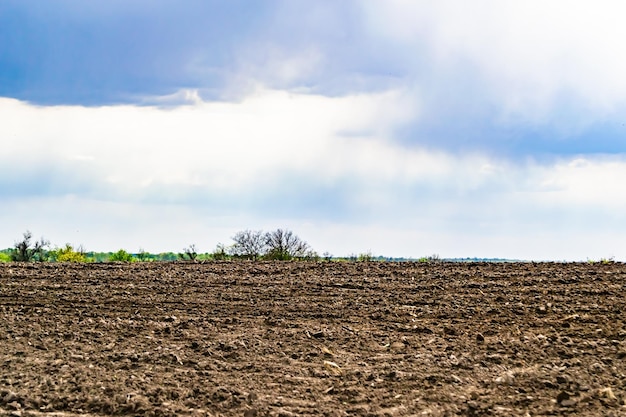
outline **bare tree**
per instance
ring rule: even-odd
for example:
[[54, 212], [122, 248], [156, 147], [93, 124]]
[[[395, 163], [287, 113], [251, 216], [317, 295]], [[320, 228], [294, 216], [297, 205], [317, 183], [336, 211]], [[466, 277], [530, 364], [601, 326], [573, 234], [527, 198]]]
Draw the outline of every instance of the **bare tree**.
[[266, 242], [265, 236], [262, 231], [245, 230], [237, 233], [232, 239], [235, 242], [231, 249], [232, 254], [236, 256], [254, 260], [256, 260], [264, 253]]
[[277, 229], [276, 231], [265, 233], [265, 244], [267, 249], [266, 256], [268, 259], [279, 260], [289, 260], [295, 258], [304, 257], [310, 249], [309, 245], [290, 230]]
[[22, 241], [15, 243], [10, 255], [12, 260], [19, 262], [41, 261], [45, 260], [46, 248], [50, 243], [42, 238], [33, 244], [31, 245], [32, 233], [29, 231], [24, 232]]

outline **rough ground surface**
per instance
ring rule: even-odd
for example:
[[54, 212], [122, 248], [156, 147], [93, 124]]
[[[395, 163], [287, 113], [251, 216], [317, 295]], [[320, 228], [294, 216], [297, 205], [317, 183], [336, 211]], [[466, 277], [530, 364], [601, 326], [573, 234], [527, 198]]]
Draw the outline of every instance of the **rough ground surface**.
[[203, 263], [175, 263], [65, 265], [0, 264], [0, 413], [16, 415], [97, 415], [101, 414], [282, 416], [305, 415], [353, 416], [454, 415], [626, 415], [626, 335], [625, 316], [626, 264], [531, 264], [249, 263]]

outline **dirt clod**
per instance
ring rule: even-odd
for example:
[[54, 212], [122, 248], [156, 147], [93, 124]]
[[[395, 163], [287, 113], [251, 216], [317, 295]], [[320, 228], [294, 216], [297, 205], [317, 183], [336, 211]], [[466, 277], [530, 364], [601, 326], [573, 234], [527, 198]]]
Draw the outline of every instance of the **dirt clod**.
[[562, 392], [559, 392], [556, 398], [557, 402], [561, 403], [564, 401], [569, 400], [571, 396], [570, 395], [569, 393], [565, 391], [560, 391]]

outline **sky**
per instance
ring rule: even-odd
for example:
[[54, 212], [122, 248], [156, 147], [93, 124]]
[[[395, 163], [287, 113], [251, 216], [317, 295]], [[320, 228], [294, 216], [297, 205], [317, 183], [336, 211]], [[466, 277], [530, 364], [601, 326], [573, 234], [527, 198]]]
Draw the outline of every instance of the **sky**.
[[96, 251], [180, 251], [190, 244], [207, 253], [242, 230], [290, 228], [317, 251], [340, 256], [363, 253], [395, 257], [472, 257], [567, 261], [608, 258], [626, 261], [626, 49], [625, 3], [619, 1], [415, 0], [176, 0], [110, 0], [102, 3], [79, 0], [3, 0], [0, 9], [0, 247], [11, 247], [27, 229], [59, 246], [69, 243]]

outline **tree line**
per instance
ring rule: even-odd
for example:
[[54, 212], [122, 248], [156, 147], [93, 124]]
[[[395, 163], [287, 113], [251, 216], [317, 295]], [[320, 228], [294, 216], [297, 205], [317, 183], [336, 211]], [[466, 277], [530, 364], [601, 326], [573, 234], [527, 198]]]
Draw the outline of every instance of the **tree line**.
[[269, 232], [258, 230], [245, 230], [237, 232], [233, 237], [230, 245], [219, 243], [212, 252], [199, 253], [194, 243], [179, 252], [150, 253], [141, 249], [136, 253], [130, 253], [123, 249], [113, 252], [99, 252], [87, 251], [81, 246], [75, 247], [69, 243], [62, 247], [51, 248], [50, 242], [43, 238], [34, 241], [31, 231], [24, 232], [21, 240], [15, 242], [14, 246], [0, 251], [0, 262], [123, 262], [182, 261], [201, 261], [248, 260], [252, 261], [267, 260], [285, 261], [290, 260], [321, 261], [340, 261], [359, 262], [382, 261], [400, 262], [405, 261], [430, 262], [442, 262], [438, 254], [419, 258], [390, 258], [382, 256], [374, 256], [369, 252], [349, 255], [344, 257], [335, 257], [327, 251], [320, 255], [305, 241], [290, 230], [280, 228]]
[[[187, 260], [193, 261], [204, 260], [227, 260], [231, 259], [258, 260], [318, 260], [322, 258], [311, 248], [309, 244], [290, 230], [281, 228], [268, 232], [258, 230], [246, 230], [238, 232], [233, 236], [231, 245], [218, 244], [215, 250], [211, 253], [198, 253], [195, 244], [191, 244], [178, 253], [169, 252], [155, 255], [141, 250], [137, 254], [132, 254], [123, 249], [107, 253], [87, 252], [80, 246], [76, 248], [69, 243], [63, 247], [51, 249], [50, 242], [43, 238], [34, 241], [33, 234], [29, 231], [23, 233], [22, 239], [15, 242], [13, 247], [0, 252], [0, 261], [27, 262], [107, 262], [162, 261]], [[324, 257], [330, 259], [331, 255], [325, 252]]]

